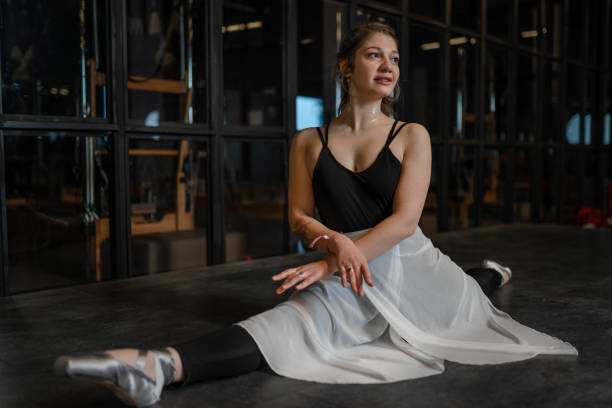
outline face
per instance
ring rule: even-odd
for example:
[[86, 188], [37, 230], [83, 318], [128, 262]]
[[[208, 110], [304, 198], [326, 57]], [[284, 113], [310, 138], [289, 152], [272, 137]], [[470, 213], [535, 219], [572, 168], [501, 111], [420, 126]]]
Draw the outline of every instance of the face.
[[370, 94], [378, 98], [382, 98], [391, 94], [399, 78], [399, 53], [394, 39], [387, 35], [380, 33], [376, 33], [372, 35], [360, 46], [355, 55], [355, 60], [353, 72], [346, 74], [350, 77], [351, 85], [356, 92]]

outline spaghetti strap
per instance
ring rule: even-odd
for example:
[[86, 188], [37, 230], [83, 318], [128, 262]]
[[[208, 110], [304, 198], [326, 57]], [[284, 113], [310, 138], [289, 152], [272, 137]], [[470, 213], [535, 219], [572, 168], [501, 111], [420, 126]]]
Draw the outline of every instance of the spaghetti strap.
[[398, 122], [398, 120], [396, 119], [393, 124], [388, 135], [387, 142], [386, 140], [385, 148], [390, 144], [394, 136], [394, 131], [396, 126]]
[[326, 144], [326, 140], [323, 135], [320, 129], [320, 127], [316, 127], [318, 133], [320, 138], [323, 145], [323, 148], [325, 148], [327, 143]]
[[[406, 123], [401, 124], [394, 133], [390, 134], [389, 138], [387, 142], [387, 146], [391, 144], [391, 143], [395, 137], [401, 130], [404, 126], [408, 124], [408, 122], [404, 122]], [[397, 123], [397, 119], [396, 121], [393, 128], [394, 128], [396, 123]], [[393, 132], [393, 129], [392, 130]]]

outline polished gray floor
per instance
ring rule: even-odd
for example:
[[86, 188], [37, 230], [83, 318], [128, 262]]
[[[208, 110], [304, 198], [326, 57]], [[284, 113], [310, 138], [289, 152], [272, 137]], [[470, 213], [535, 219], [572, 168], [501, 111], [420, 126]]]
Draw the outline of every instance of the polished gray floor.
[[[177, 390], [166, 389], [159, 407], [555, 407], [611, 407], [612, 401], [612, 231], [588, 230], [567, 226], [516, 224], [433, 235], [434, 244], [464, 268], [477, 265], [481, 258], [489, 257], [511, 266], [514, 273], [513, 282], [492, 295], [493, 302], [520, 322], [572, 343], [581, 352], [579, 357], [540, 357], [517, 363], [486, 366], [472, 366], [448, 363], [444, 374], [427, 378], [382, 385], [328, 385], [294, 380], [259, 371], [234, 378], [205, 382]], [[52, 362], [59, 354], [131, 346], [160, 346], [188, 340], [274, 306], [288, 295], [276, 296], [270, 276], [284, 267], [315, 258], [319, 254], [309, 253], [103, 283], [77, 286], [0, 298], [0, 407], [108, 407], [123, 406], [105, 387], [52, 376]]]

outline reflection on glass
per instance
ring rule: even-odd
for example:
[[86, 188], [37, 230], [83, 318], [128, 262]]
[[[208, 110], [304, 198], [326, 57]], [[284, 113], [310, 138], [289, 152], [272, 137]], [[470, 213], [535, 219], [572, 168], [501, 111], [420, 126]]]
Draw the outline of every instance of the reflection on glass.
[[417, 0], [410, 0], [409, 4], [409, 8], [411, 12], [417, 13], [443, 21], [445, 17], [444, 16], [444, 8], [445, 0], [431, 0], [427, 1]]
[[537, 57], [529, 55], [521, 55], [518, 56], [518, 76], [517, 81], [518, 85], [517, 92], [517, 134], [516, 139], [519, 143], [535, 141], [536, 112], [537, 94]]
[[412, 93], [408, 98], [410, 120], [420, 123], [427, 127], [432, 137], [440, 137], [440, 90], [441, 76], [440, 65], [441, 51], [440, 47], [441, 41], [441, 34], [436, 31], [421, 28], [417, 26], [410, 26], [410, 53], [412, 60], [410, 66], [410, 89]]
[[[296, 129], [300, 130], [309, 127], [323, 125], [324, 115], [324, 101], [323, 92], [324, 88], [323, 57], [323, 29], [322, 25], [323, 17], [322, 10], [323, 6], [321, 1], [303, 1], [298, 1], [298, 95], [296, 101]], [[331, 68], [325, 77], [331, 77]]]
[[544, 59], [544, 65], [543, 102], [542, 107], [543, 111], [542, 126], [542, 134], [544, 142], [554, 143], [559, 140], [560, 130], [561, 100], [561, 66], [559, 62], [548, 59]]
[[171, 2], [148, 2], [145, 7], [141, 2], [127, 2], [128, 78], [128, 110], [130, 119], [142, 123], [147, 126], [157, 126], [166, 122], [176, 122], [188, 124], [206, 121], [206, 101], [205, 58], [204, 46], [206, 38], [205, 21], [205, 2], [201, 0], [179, 0]]
[[[590, 2], [587, 14], [586, 33], [586, 44], [589, 44], [586, 48], [587, 58], [587, 62], [594, 64], [600, 63], [601, 47], [604, 37], [605, 30], [601, 30], [601, 17], [606, 5], [605, 2], [597, 1]], [[611, 37], [609, 33], [607, 37]]]
[[584, 138], [584, 145], [590, 145], [593, 143], [592, 136], [593, 138], [592, 131], [591, 120], [592, 116], [597, 114], [596, 111], [597, 99], [596, 92], [597, 94], [596, 85], [596, 73], [592, 71], [586, 71], [586, 84], [585, 107], [586, 115], [585, 115]]
[[474, 214], [473, 215], [474, 191], [474, 185], [475, 181], [474, 174], [475, 146], [454, 145], [450, 145], [449, 180], [449, 222], [451, 230], [467, 228], [473, 226]]
[[557, 202], [557, 198], [560, 193], [557, 188], [555, 176], [556, 150], [552, 148], [547, 148], [543, 150], [542, 159], [541, 199], [541, 221], [549, 223], [556, 223]]
[[439, 145], [434, 144], [432, 147], [432, 163], [430, 184], [423, 209], [419, 225], [423, 232], [427, 235], [437, 232], [438, 230], [437, 216], [438, 204], [439, 173], [440, 157], [439, 151], [441, 150]]
[[580, 204], [579, 199], [580, 196], [579, 187], [581, 183], [579, 179], [580, 175], [580, 169], [579, 165], [580, 159], [580, 151], [576, 149], [567, 149], [564, 153], [563, 175], [562, 173], [563, 181], [562, 220], [562, 223], [574, 224], [578, 221], [576, 219]]
[[[132, 275], [149, 274], [203, 266], [207, 264], [207, 245], [206, 224], [207, 206], [207, 174], [208, 160], [206, 143], [183, 140], [167, 140], [155, 136], [149, 139], [130, 139], [130, 192], [132, 247]], [[102, 241], [102, 251], [108, 250]], [[106, 274], [106, 267], [101, 270]]]
[[612, 137], [612, 75], [608, 75], [606, 81], [606, 85], [604, 88], [604, 106], [603, 110], [604, 114], [603, 123], [603, 145], [610, 145]]
[[107, 117], [107, 96], [105, 80], [106, 64], [106, 0], [100, 0], [96, 2], [73, 0], [54, 2], [35, 0], [12, 1], [0, 0], [0, 18], [2, 22], [1, 53], [2, 67], [2, 97], [3, 113], [84, 117]]
[[490, 35], [496, 36], [507, 40], [509, 36], [512, 11], [512, 2], [505, 0], [488, 0], [487, 7], [487, 33]]
[[519, 0], [518, 17], [518, 41], [520, 45], [526, 46], [532, 49], [537, 49], [539, 28], [538, 19], [538, 4], [539, 0]]
[[507, 141], [507, 114], [508, 92], [508, 58], [506, 49], [490, 46], [488, 49], [487, 56], [485, 84], [485, 95], [484, 138], [485, 142]]
[[567, 122], [565, 128], [565, 137], [568, 144], [576, 144], [580, 143], [580, 130], [581, 124], [580, 109], [582, 76], [584, 71], [574, 64], [568, 63], [567, 68], [567, 90], [565, 112], [565, 117]]
[[[4, 140], [6, 152], [6, 199], [8, 242], [9, 292], [14, 293], [93, 280], [95, 265], [94, 251], [90, 250], [95, 234], [95, 224], [100, 217], [108, 217], [109, 170], [106, 158], [93, 153], [94, 137], [74, 136], [56, 132], [37, 135], [5, 135]], [[107, 144], [106, 138], [99, 137], [99, 144]]]
[[599, 151], [589, 149], [586, 152], [585, 175], [582, 180], [583, 190], [583, 195], [582, 206], [587, 206], [595, 208], [599, 208], [601, 203], [597, 201], [598, 196], [601, 197], [600, 192], [596, 190], [602, 187], [597, 184], [598, 165]]
[[506, 165], [507, 161], [505, 152], [498, 149], [486, 149], [484, 153], [482, 169], [483, 173], [482, 182], [482, 202], [481, 221], [483, 225], [499, 224], [503, 222], [504, 204], [504, 189], [506, 174]]
[[520, 221], [528, 221], [531, 219], [532, 185], [533, 181], [532, 176], [533, 172], [534, 150], [518, 149], [515, 153], [514, 159], [515, 163], [514, 180], [514, 218], [515, 222]]
[[365, 24], [371, 22], [380, 22], [386, 24], [390, 26], [394, 29], [398, 39], [401, 38], [400, 27], [399, 21], [395, 18], [390, 17], [383, 13], [377, 11], [362, 9], [358, 9], [356, 13], [357, 17], [357, 25], [361, 24]]
[[562, 42], [562, 18], [563, 0], [544, 0], [542, 12], [544, 21], [541, 30], [541, 32], [544, 37], [544, 51], [556, 57], [561, 56]]
[[282, 2], [278, 0], [263, 0], [255, 2], [244, 0], [223, 1], [223, 25], [222, 29], [223, 43], [224, 112], [224, 123], [234, 125], [263, 126], [282, 126], [282, 96], [283, 92], [282, 57]]
[[584, 2], [580, 0], [568, 0], [569, 4], [568, 15], [572, 17], [567, 19], [568, 23], [567, 38], [567, 54], [569, 58], [577, 60], [582, 60], [583, 42], [582, 27], [584, 26], [581, 24], [584, 8], [585, 10]]
[[481, 0], [453, 0], [451, 3], [451, 24], [458, 26], [475, 30], [479, 29], [481, 11], [480, 8]]
[[283, 226], [285, 199], [284, 166], [283, 144], [279, 143], [228, 142], [225, 146], [225, 197], [226, 229], [226, 262], [232, 262], [283, 254]]
[[462, 139], [474, 139], [476, 132], [475, 116], [476, 102], [477, 66], [476, 62], [477, 48], [477, 39], [473, 37], [469, 37], [457, 34], [451, 34], [450, 43], [451, 62], [450, 64], [451, 80], [450, 84], [451, 96], [450, 110], [451, 120], [451, 137]]

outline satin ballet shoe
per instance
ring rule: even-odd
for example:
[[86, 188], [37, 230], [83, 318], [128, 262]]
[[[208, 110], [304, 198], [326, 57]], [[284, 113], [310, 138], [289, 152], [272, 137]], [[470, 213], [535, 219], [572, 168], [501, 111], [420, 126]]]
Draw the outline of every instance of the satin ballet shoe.
[[485, 268], [492, 269], [499, 273], [501, 277], [501, 282], [499, 288], [505, 285], [510, 281], [512, 276], [512, 272], [510, 268], [503, 266], [496, 262], [492, 260], [488, 259], [484, 259], [482, 262], [482, 266]]
[[135, 363], [136, 367], [130, 365], [105, 352], [100, 352], [79, 356], [61, 356], [56, 359], [54, 366], [55, 374], [101, 383], [111, 390], [114, 394], [126, 404], [139, 407], [149, 406], [159, 401], [163, 386], [171, 383], [175, 374], [175, 361], [167, 350], [149, 350], [154, 356], [156, 379], [155, 381], [143, 372], [147, 356], [147, 350], [139, 350], [137, 359]]
[[503, 266], [496, 262], [485, 258], [482, 262], [482, 266], [485, 268], [493, 269], [501, 275], [501, 282], [499, 288], [505, 285], [510, 281], [512, 276], [512, 272], [510, 268]]

